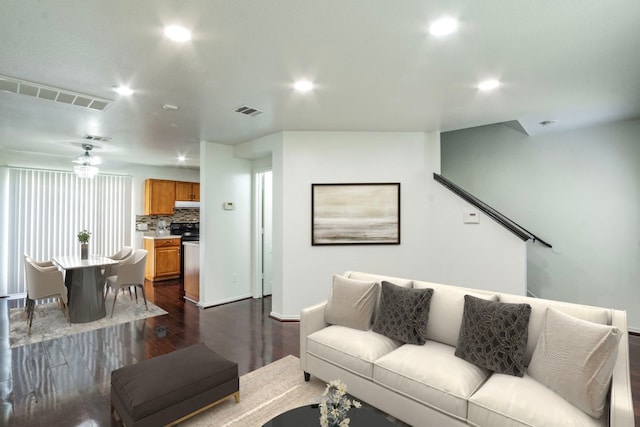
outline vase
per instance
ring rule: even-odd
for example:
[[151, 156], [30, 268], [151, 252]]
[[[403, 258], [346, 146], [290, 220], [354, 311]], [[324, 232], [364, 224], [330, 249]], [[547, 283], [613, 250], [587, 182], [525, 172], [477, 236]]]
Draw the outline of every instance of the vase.
[[81, 259], [88, 259], [88, 243], [83, 243], [85, 244], [81, 244]]

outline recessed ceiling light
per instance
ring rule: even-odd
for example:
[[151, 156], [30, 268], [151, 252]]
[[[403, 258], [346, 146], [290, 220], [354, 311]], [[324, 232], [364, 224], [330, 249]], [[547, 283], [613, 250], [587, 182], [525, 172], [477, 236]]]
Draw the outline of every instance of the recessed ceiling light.
[[294, 83], [294, 89], [299, 92], [305, 93], [310, 91], [314, 88], [314, 84], [311, 82], [307, 80], [301, 80]]
[[182, 162], [186, 161], [186, 157], [183, 155], [181, 155], [177, 157], [178, 161]]
[[177, 42], [185, 42], [191, 39], [191, 32], [182, 26], [174, 25], [169, 26], [165, 27], [164, 32], [165, 36], [170, 39]]
[[494, 79], [490, 79], [482, 82], [478, 85], [478, 89], [484, 91], [489, 91], [495, 89], [500, 86], [500, 82], [499, 81]]
[[444, 36], [452, 33], [456, 31], [458, 26], [457, 20], [453, 18], [442, 18], [432, 23], [429, 28], [429, 34], [436, 36]]
[[126, 86], [114, 86], [113, 89], [116, 92], [121, 95], [125, 96], [129, 96], [133, 94], [133, 90], [130, 88]]
[[176, 105], [170, 104], [164, 104], [162, 107], [162, 109], [166, 110], [170, 110], [175, 111], [179, 109], [180, 108]]

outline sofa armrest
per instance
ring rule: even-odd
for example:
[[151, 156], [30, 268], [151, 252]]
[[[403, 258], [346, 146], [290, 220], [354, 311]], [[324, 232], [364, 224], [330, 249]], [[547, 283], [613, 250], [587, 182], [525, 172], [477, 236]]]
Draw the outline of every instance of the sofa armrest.
[[301, 367], [306, 373], [306, 360], [307, 336], [330, 325], [325, 322], [324, 314], [327, 301], [324, 302], [302, 309], [300, 316], [300, 355]]
[[612, 325], [618, 328], [621, 332], [617, 358], [613, 373], [610, 398], [610, 427], [633, 427], [635, 423], [630, 377], [629, 339], [628, 336], [626, 311], [618, 310], [611, 310], [612, 314]]

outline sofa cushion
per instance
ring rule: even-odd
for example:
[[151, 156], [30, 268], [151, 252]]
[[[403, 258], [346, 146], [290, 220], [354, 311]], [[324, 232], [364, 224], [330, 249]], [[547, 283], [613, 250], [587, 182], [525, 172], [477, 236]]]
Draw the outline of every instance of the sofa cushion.
[[571, 403], [596, 418], [602, 416], [606, 403], [606, 397], [609, 387], [618, 350], [618, 343], [621, 335], [618, 328], [594, 323], [579, 319], [549, 307], [546, 316], [545, 325], [541, 333], [528, 370], [530, 376], [558, 393]]
[[606, 425], [605, 418], [597, 419], [590, 416], [568, 402], [559, 395], [538, 382], [525, 373], [524, 377], [518, 377], [494, 373], [469, 400], [468, 424], [486, 427], [514, 426], [577, 427], [602, 426]]
[[325, 311], [325, 321], [330, 324], [334, 324], [362, 330], [370, 329], [373, 312], [378, 298], [378, 284], [374, 281], [364, 281], [351, 279], [337, 275], [333, 276], [332, 290], [329, 297]]
[[388, 337], [405, 343], [416, 344], [424, 344], [429, 313], [430, 300], [433, 289], [417, 289], [401, 287], [383, 280], [382, 285], [379, 310], [374, 322], [373, 330]]
[[497, 372], [521, 377], [524, 373], [524, 357], [527, 343], [528, 325], [531, 308], [528, 304], [510, 304], [484, 300], [470, 295], [466, 295], [463, 315], [458, 344], [456, 348], [455, 355], [484, 368]]
[[490, 374], [490, 372], [454, 356], [455, 347], [428, 340], [423, 346], [406, 344], [374, 362], [374, 381], [394, 391], [464, 421], [467, 416], [467, 400], [483, 383]]
[[497, 301], [498, 297], [496, 293], [490, 293], [484, 294], [479, 292], [470, 292], [469, 289], [453, 286], [427, 282], [414, 281], [414, 289], [432, 288], [434, 290], [431, 298], [429, 314], [429, 320], [426, 331], [426, 339], [441, 342], [455, 347], [458, 341], [464, 306], [464, 296], [468, 294], [476, 297], [493, 301]]
[[589, 306], [536, 298], [507, 294], [500, 294], [498, 299], [502, 302], [513, 303], [528, 303], [532, 307], [529, 323], [529, 330], [526, 354], [525, 359], [525, 365], [529, 365], [534, 350], [543, 327], [547, 308], [552, 307], [578, 318], [601, 324], [607, 325], [611, 325], [611, 309]]
[[327, 361], [344, 369], [370, 379], [372, 378], [374, 361], [399, 347], [401, 343], [371, 330], [364, 331], [337, 325], [332, 325], [311, 334], [307, 337], [307, 353]]

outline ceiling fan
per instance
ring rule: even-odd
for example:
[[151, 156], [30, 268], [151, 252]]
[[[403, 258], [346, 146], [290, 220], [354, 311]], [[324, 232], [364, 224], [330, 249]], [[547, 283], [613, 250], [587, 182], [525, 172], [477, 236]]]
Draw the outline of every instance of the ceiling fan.
[[74, 173], [80, 178], [94, 178], [98, 174], [99, 170], [97, 166], [98, 165], [102, 164], [102, 160], [100, 157], [91, 155], [90, 152], [93, 148], [93, 145], [89, 144], [83, 144], [82, 147], [85, 151], [83, 155], [72, 161], [77, 164], [74, 168]]

